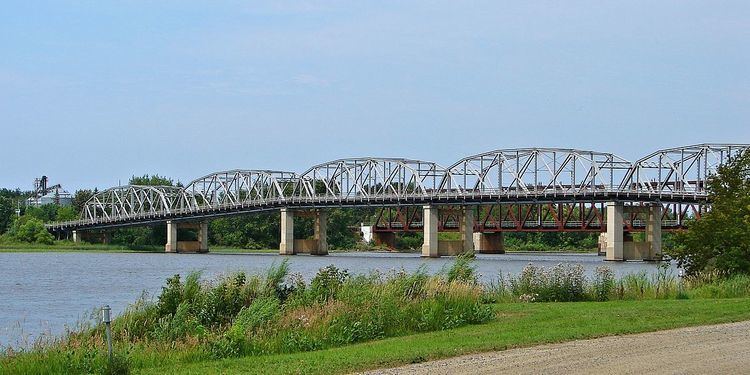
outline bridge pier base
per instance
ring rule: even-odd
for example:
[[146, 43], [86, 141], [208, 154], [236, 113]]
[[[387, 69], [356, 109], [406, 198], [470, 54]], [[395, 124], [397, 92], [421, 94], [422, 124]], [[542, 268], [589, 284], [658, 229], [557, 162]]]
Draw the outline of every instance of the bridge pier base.
[[487, 233], [474, 233], [474, 245], [477, 251], [482, 254], [505, 254], [504, 245], [504, 238], [502, 232], [489, 232]]
[[600, 237], [600, 248], [606, 248], [605, 260], [610, 261], [642, 260], [651, 261], [657, 261], [662, 259], [662, 230], [661, 226], [662, 206], [658, 203], [647, 206], [627, 206], [627, 212], [647, 211], [645, 241], [634, 241], [632, 234], [625, 235], [623, 227], [623, 214], [626, 210], [622, 203], [610, 202], [607, 206], [607, 230], [606, 235]]
[[78, 230], [73, 230], [72, 233], [72, 241], [75, 243], [80, 243], [81, 241], [81, 235]]
[[279, 255], [292, 255], [300, 253], [308, 253], [311, 255], [328, 255], [327, 232], [327, 213], [322, 210], [317, 210], [312, 213], [314, 216], [314, 234], [313, 239], [294, 239], [294, 220], [295, 214], [300, 215], [309, 215], [309, 213], [296, 212], [286, 208], [281, 208], [281, 235], [279, 249]]
[[461, 235], [460, 240], [440, 240], [438, 236], [439, 208], [432, 205], [423, 206], [423, 217], [424, 241], [422, 249], [422, 257], [438, 257], [446, 255], [450, 256], [465, 253], [474, 253], [474, 247], [473, 232], [474, 224], [474, 213], [472, 209], [467, 207], [462, 207], [459, 222], [459, 231]]
[[[176, 253], [180, 252], [191, 253], [206, 253], [209, 251], [208, 246], [208, 222], [192, 223], [179, 223], [170, 220], [166, 222], [167, 226], [167, 241], [165, 245], [165, 252], [170, 253]], [[195, 229], [197, 239], [193, 241], [179, 241], [178, 236], [178, 229]]]

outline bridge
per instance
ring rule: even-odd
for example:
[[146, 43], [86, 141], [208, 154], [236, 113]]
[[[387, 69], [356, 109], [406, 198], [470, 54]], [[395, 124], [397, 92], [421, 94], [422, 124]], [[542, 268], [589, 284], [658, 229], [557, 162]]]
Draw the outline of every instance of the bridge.
[[[503, 233], [525, 231], [583, 231], [600, 233], [600, 244], [608, 260], [661, 259], [661, 231], [680, 229], [710, 208], [706, 182], [719, 166], [750, 147], [746, 144], [699, 144], [659, 150], [632, 162], [611, 153], [561, 148], [525, 148], [496, 150], [466, 157], [446, 167], [431, 161], [368, 157], [336, 160], [314, 166], [302, 173], [266, 170], [231, 170], [212, 173], [194, 180], [184, 187], [127, 185], [114, 187], [97, 193], [86, 202], [79, 220], [48, 224], [48, 229], [59, 234], [70, 233], [76, 242], [87, 232], [167, 222], [166, 252], [208, 251], [207, 220], [218, 217], [279, 210], [281, 216], [280, 253], [288, 255], [304, 252], [320, 255], [327, 254], [326, 227], [326, 210], [331, 208], [372, 207], [380, 209], [372, 229], [376, 242], [392, 246], [397, 231], [421, 231], [425, 234], [422, 255], [432, 257], [468, 252], [503, 253]], [[312, 239], [294, 239], [294, 217], [313, 216], [315, 233]], [[178, 241], [177, 228], [189, 228], [197, 231], [197, 241]], [[438, 237], [440, 231], [459, 231], [461, 240], [445, 240]], [[631, 233], [645, 231], [645, 241], [633, 241]]]

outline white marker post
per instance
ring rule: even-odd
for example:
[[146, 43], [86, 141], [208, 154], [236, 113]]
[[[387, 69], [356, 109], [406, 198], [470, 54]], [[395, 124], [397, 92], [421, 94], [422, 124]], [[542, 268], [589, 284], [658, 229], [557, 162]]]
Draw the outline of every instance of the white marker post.
[[108, 352], [110, 364], [112, 362], [112, 358], [113, 352], [112, 348], [111, 331], [111, 309], [109, 305], [105, 305], [102, 309], [102, 321], [106, 327], [106, 335], [108, 347]]

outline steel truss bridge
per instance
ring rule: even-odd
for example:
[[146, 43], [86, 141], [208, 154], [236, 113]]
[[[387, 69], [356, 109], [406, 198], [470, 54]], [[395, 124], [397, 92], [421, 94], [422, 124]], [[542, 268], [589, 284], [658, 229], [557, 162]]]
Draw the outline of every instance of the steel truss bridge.
[[[681, 228], [687, 218], [699, 218], [710, 203], [706, 188], [708, 178], [724, 163], [749, 148], [749, 144], [700, 144], [659, 150], [632, 162], [611, 153], [559, 148], [525, 148], [496, 150], [466, 157], [447, 167], [430, 161], [368, 157], [336, 160], [314, 166], [303, 173], [263, 170], [231, 170], [212, 173], [194, 180], [184, 187], [127, 185], [114, 187], [97, 193], [86, 202], [79, 220], [48, 224], [51, 231], [95, 230], [173, 221], [199, 221], [216, 217], [282, 209], [320, 209], [336, 207], [368, 207], [381, 208], [373, 230], [384, 232], [420, 230], [423, 225], [421, 205], [437, 205], [448, 208], [440, 212], [439, 226], [441, 230], [457, 230], [459, 220], [448, 207], [476, 206], [475, 230], [483, 232], [526, 231], [603, 231], [606, 224], [604, 216], [606, 202], [619, 202], [634, 206], [658, 204], [663, 206], [661, 224], [665, 229]], [[623, 219], [626, 230], [642, 230], [645, 220], [635, 209]]]

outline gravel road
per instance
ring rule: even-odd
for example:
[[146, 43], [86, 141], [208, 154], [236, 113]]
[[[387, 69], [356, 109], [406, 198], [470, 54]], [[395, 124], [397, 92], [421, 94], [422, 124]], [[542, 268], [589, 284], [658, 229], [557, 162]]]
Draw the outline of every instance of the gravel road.
[[674, 374], [750, 374], [750, 321], [736, 323], [686, 328], [648, 333], [586, 340], [470, 355], [394, 368], [373, 371], [367, 374], [581, 374], [643, 374], [647, 373]]

